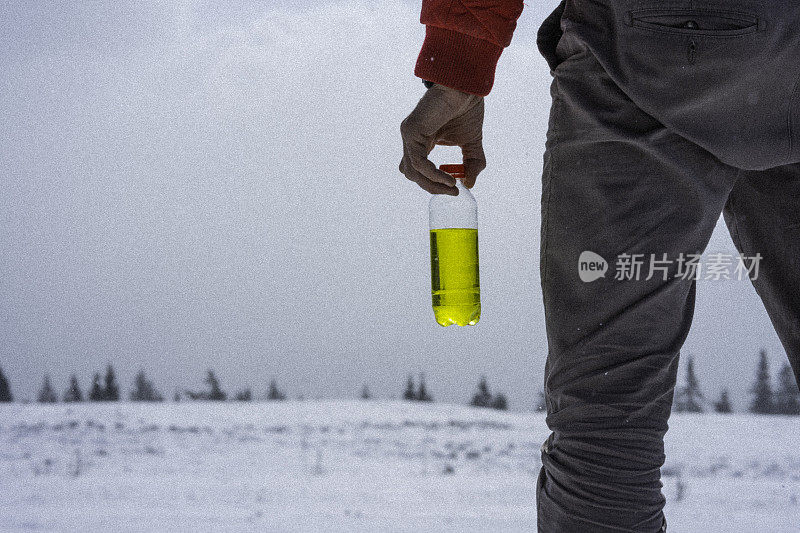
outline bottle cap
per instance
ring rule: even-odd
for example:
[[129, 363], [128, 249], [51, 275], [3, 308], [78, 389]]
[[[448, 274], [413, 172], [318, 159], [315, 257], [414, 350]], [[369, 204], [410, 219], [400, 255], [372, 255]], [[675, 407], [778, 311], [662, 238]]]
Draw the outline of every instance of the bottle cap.
[[439, 169], [451, 175], [456, 179], [460, 179], [461, 180], [465, 179], [465, 170], [463, 164], [443, 164], [439, 166]]

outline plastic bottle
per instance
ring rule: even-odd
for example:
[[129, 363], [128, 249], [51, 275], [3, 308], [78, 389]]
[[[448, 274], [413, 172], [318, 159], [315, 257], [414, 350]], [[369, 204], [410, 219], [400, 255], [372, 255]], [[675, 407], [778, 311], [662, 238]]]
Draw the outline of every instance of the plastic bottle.
[[456, 185], [459, 191], [459, 195], [433, 194], [430, 199], [429, 209], [432, 303], [436, 321], [442, 326], [457, 324], [461, 326], [474, 325], [478, 323], [481, 311], [480, 296], [477, 219], [477, 203], [470, 191], [463, 183], [465, 177], [463, 165], [441, 165], [439, 168], [456, 178]]

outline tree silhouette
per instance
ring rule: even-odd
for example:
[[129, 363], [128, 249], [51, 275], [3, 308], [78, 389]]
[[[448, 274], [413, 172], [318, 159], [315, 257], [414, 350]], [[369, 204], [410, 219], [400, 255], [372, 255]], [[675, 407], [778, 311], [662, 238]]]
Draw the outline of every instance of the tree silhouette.
[[760, 414], [770, 414], [775, 412], [769, 367], [769, 363], [766, 351], [762, 349], [760, 352], [760, 358], [757, 370], [756, 380], [751, 390], [753, 398], [750, 408], [750, 412]]
[[226, 393], [221, 388], [219, 382], [212, 369], [208, 369], [204, 382], [208, 387], [206, 390], [198, 392], [185, 390], [186, 395], [193, 400], [201, 400], [224, 401], [227, 397]]
[[284, 393], [280, 391], [276, 384], [276, 380], [273, 378], [270, 382], [267, 394], [267, 400], [285, 400], [286, 397]]
[[252, 393], [250, 388], [246, 388], [236, 393], [235, 400], [243, 402], [248, 402], [252, 400]]
[[38, 403], [55, 403], [58, 401], [57, 396], [52, 386], [48, 375], [45, 375], [42, 386], [38, 393], [37, 398]]
[[493, 398], [491, 394], [485, 377], [483, 375], [480, 379], [477, 392], [473, 396], [469, 404], [476, 407], [488, 407], [492, 406]]
[[433, 398], [429, 394], [425, 383], [424, 374], [420, 373], [420, 381], [417, 393], [415, 399], [419, 401], [428, 402], [432, 402]]
[[505, 395], [501, 393], [497, 393], [492, 402], [491, 407], [495, 409], [502, 410], [508, 410], [508, 403]]
[[101, 379], [99, 373], [95, 373], [93, 376], [93, 380], [88, 399], [91, 401], [101, 401], [105, 400], [105, 388], [101, 384]]
[[412, 375], [409, 374], [406, 385], [403, 395], [403, 399], [408, 400], [416, 400], [416, 394], [415, 387]]
[[689, 356], [686, 375], [686, 384], [678, 390], [675, 407], [677, 412], [703, 412], [703, 408], [701, 404], [703, 397], [694, 369], [694, 364], [693, 357]]
[[778, 376], [778, 389], [775, 394], [775, 412], [779, 414], [790, 415], [796, 415], [800, 414], [800, 392], [791, 367], [788, 363], [785, 363]]
[[148, 380], [144, 371], [145, 370], [140, 370], [137, 374], [134, 380], [134, 386], [129, 395], [130, 401], [149, 402], [158, 402], [163, 401], [163, 397], [161, 395], [155, 388], [152, 382]]
[[363, 400], [368, 400], [372, 398], [372, 396], [366, 383], [364, 383], [360, 394], [360, 398]]
[[721, 393], [720, 398], [714, 404], [714, 410], [719, 413], [732, 413], [732, 407], [729, 398], [729, 394], [727, 389], [723, 389]]
[[13, 402], [13, 396], [11, 390], [10, 385], [1, 368], [0, 369], [0, 402]]
[[205, 382], [208, 386], [208, 399], [214, 401], [224, 401], [227, 399], [227, 395], [221, 388], [218, 380], [213, 371], [209, 369], [205, 378]]
[[83, 401], [83, 396], [79, 386], [77, 378], [75, 374], [72, 374], [70, 378], [70, 384], [63, 397], [63, 401], [66, 403], [81, 402]]
[[111, 364], [108, 363], [105, 376], [105, 382], [103, 400], [106, 401], [118, 401], [120, 398], [119, 388], [115, 378], [115, 374]]

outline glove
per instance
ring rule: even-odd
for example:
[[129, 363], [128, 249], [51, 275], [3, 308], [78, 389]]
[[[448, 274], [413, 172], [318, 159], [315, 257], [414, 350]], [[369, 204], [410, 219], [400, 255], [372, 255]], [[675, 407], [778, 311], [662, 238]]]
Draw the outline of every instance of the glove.
[[482, 144], [482, 132], [484, 113], [484, 97], [469, 94], [434, 83], [427, 91], [414, 109], [403, 121], [400, 127], [403, 145], [403, 157], [399, 167], [400, 173], [430, 193], [457, 195], [459, 190], [455, 187], [455, 179], [450, 175], [438, 169], [427, 157], [436, 145], [461, 146], [465, 175], [464, 185], [469, 188], [474, 186], [477, 176], [487, 166]]

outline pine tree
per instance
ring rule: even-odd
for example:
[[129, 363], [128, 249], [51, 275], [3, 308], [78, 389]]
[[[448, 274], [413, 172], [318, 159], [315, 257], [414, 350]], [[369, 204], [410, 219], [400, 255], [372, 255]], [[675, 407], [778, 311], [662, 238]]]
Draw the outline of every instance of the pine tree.
[[768, 358], [765, 349], [760, 350], [760, 358], [757, 370], [756, 380], [750, 392], [754, 395], [750, 408], [750, 412], [760, 414], [770, 414], [775, 412]]
[[267, 400], [285, 400], [285, 394], [278, 389], [276, 381], [273, 377], [270, 382], [267, 394]]
[[690, 356], [688, 360], [686, 378], [686, 384], [678, 390], [675, 406], [677, 412], [704, 412], [701, 403], [703, 399], [703, 395], [700, 389], [699, 383], [694, 371], [694, 366], [693, 357]]
[[775, 394], [775, 412], [779, 414], [790, 415], [796, 415], [800, 414], [800, 391], [791, 367], [788, 363], [785, 363], [778, 376], [778, 389]]
[[477, 392], [473, 396], [471, 400], [470, 405], [477, 407], [488, 407], [492, 405], [493, 399], [491, 394], [485, 377], [483, 375], [479, 382]]
[[129, 394], [130, 401], [151, 402], [158, 402], [163, 401], [163, 397], [161, 395], [155, 388], [152, 382], [148, 380], [144, 371], [145, 370], [140, 370], [137, 374], [134, 381], [134, 387]]
[[426, 385], [425, 383], [424, 374], [420, 373], [420, 382], [417, 393], [415, 399], [419, 401], [428, 402], [432, 402], [433, 398], [428, 394]]
[[65, 392], [62, 400], [66, 403], [81, 402], [83, 401], [83, 396], [79, 386], [77, 378], [75, 374], [72, 374], [70, 378], [70, 383], [69, 387]]
[[192, 391], [188, 390], [184, 391], [187, 397], [192, 400], [207, 400], [222, 401], [226, 399], [227, 395], [221, 390], [219, 382], [214, 373], [210, 368], [207, 372], [206, 378], [202, 381], [209, 387], [205, 390], [199, 391]]
[[120, 397], [119, 388], [115, 378], [115, 374], [111, 364], [107, 365], [105, 380], [105, 384], [103, 398], [104, 401], [119, 401]]
[[412, 375], [409, 374], [407, 381], [406, 388], [403, 394], [403, 399], [408, 400], [416, 400], [416, 396], [415, 387]]
[[246, 388], [236, 393], [235, 400], [243, 402], [248, 402], [252, 400], [252, 393], [250, 388]]
[[228, 398], [226, 394], [221, 388], [219, 382], [213, 371], [209, 369], [205, 381], [209, 389], [207, 395], [207, 399], [214, 401], [224, 401]]
[[13, 402], [13, 396], [10, 387], [10, 385], [3, 372], [1, 367], [0, 369], [0, 402]]
[[48, 375], [45, 375], [42, 387], [39, 391], [37, 397], [37, 401], [40, 403], [56, 403], [58, 400], [55, 392], [53, 389]]
[[91, 401], [101, 401], [105, 400], [105, 391], [104, 387], [100, 383], [101, 379], [99, 373], [95, 373], [93, 377], [92, 386], [89, 395], [88, 399]]
[[729, 394], [727, 389], [723, 389], [721, 393], [720, 398], [714, 404], [714, 410], [718, 413], [732, 413], [732, 407], [729, 398]]
[[362, 388], [361, 392], [360, 397], [363, 400], [368, 400], [372, 398], [372, 396], [366, 383], [365, 383]]
[[492, 408], [500, 410], [508, 410], [508, 403], [505, 395], [499, 392], [494, 398], [491, 405]]

